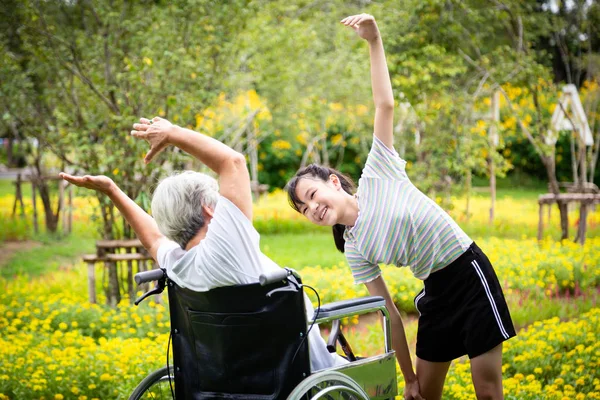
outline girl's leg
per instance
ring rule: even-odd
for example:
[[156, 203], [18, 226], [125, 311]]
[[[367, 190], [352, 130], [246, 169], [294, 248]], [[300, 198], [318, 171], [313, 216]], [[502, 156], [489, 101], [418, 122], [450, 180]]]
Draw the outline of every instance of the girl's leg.
[[417, 357], [416, 364], [416, 373], [419, 384], [421, 396], [427, 400], [437, 400], [441, 399], [444, 383], [451, 361], [445, 362], [430, 362]]
[[476, 394], [478, 400], [488, 399], [492, 400], [503, 399], [502, 376], [502, 343], [491, 350], [470, 360], [471, 366], [471, 374]]

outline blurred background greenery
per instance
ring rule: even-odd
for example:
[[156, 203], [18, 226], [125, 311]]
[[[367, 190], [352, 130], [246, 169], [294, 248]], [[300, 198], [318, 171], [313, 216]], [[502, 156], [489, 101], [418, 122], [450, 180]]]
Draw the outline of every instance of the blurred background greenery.
[[[373, 1], [243, 0], [115, 1], [4, 1], [0, 12], [0, 135], [4, 144], [0, 150], [0, 163], [8, 167], [28, 167], [38, 177], [61, 170], [108, 175], [144, 207], [159, 176], [172, 169], [203, 168], [173, 148], [148, 167], [140, 161], [147, 147], [127, 134], [138, 117], [160, 115], [176, 123], [216, 137], [247, 154], [254, 180], [280, 189], [299, 166], [315, 161], [330, 164], [357, 179], [370, 146], [373, 113], [370, 86], [368, 51], [365, 44], [337, 22], [345, 16], [363, 11], [375, 15], [382, 33], [397, 104], [396, 148], [408, 162], [408, 174], [418, 187], [448, 209], [452, 207], [451, 196], [460, 193], [470, 195], [472, 185], [488, 186], [491, 160], [497, 177], [510, 176], [511, 186], [544, 188], [553, 181], [585, 180], [598, 183], [599, 104], [600, 5], [595, 1], [516, 0], [496, 1], [401, 0]], [[596, 144], [587, 147], [585, 173], [580, 170], [577, 134], [562, 131], [555, 146], [546, 144], [547, 131], [564, 83], [577, 86]], [[103, 196], [98, 196], [103, 238], [131, 237]], [[500, 90], [499, 121], [490, 120], [491, 96]], [[490, 129], [500, 132], [497, 146], [490, 139]]]

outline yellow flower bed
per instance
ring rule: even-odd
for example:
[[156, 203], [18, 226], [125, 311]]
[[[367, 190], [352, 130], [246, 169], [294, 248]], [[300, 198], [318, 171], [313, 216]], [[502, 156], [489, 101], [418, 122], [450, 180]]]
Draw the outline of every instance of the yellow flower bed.
[[[165, 363], [169, 313], [165, 306], [149, 300], [139, 307], [130, 306], [126, 299], [115, 310], [101, 305], [91, 305], [87, 303], [85, 267], [79, 266], [72, 270], [62, 270], [33, 279], [20, 278], [0, 281], [0, 359], [2, 363], [0, 374], [0, 399], [84, 399], [125, 398], [145, 375]], [[535, 324], [507, 343], [505, 354], [506, 390], [520, 390], [518, 398], [533, 398], [542, 390], [549, 392], [552, 387], [566, 396], [588, 393], [597, 386], [589, 372], [598, 368], [598, 338], [600, 313], [597, 309], [576, 321], [561, 324], [557, 319]], [[504, 257], [516, 260], [507, 270], [515, 272], [511, 285], [518, 285], [530, 275], [542, 270], [532, 260], [544, 257], [558, 257], [564, 264], [577, 248], [548, 243], [540, 250], [531, 243], [521, 243], [521, 250], [517, 251], [518, 243], [495, 240], [484, 242], [496, 263]], [[305, 280], [318, 288], [324, 302], [365, 295], [362, 286], [346, 285], [352, 280], [340, 278], [349, 274], [343, 265], [328, 269], [308, 267], [301, 271]], [[386, 277], [397, 300], [410, 305], [420, 283], [410, 276], [408, 269], [386, 267]], [[447, 392], [457, 393], [454, 398], [468, 398], [471, 388], [467, 364], [457, 363], [449, 375]], [[586, 247], [587, 256], [594, 260], [600, 252]], [[372, 335], [358, 333], [358, 340], [370, 343]], [[408, 324], [407, 328], [412, 338], [417, 324]], [[524, 259], [531, 261], [525, 268], [520, 265]], [[364, 344], [355, 344], [358, 350]], [[544, 366], [541, 372], [535, 369]]]
[[[557, 400], [568, 399], [600, 399], [600, 342], [598, 338], [600, 330], [600, 308], [595, 308], [574, 320], [563, 322], [556, 318], [538, 322], [519, 332], [517, 337], [505, 342], [503, 349], [503, 380], [505, 398], [518, 400], [539, 399]], [[444, 398], [465, 400], [476, 399], [471, 379], [469, 362], [455, 362], [450, 370], [445, 387]]]
[[137, 308], [124, 301], [115, 310], [104, 306], [89, 304], [87, 299], [85, 267], [74, 270], [55, 272], [30, 281], [24, 278], [8, 281], [0, 278], [0, 358], [2, 365], [0, 376], [0, 399], [75, 399], [82, 400], [127, 398], [135, 386], [150, 372], [165, 364], [169, 322], [165, 306], [149, 301]]

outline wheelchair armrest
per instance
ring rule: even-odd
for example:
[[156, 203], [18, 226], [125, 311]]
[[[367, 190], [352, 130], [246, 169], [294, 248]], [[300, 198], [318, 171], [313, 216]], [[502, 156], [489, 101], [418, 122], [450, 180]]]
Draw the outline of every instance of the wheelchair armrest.
[[345, 300], [329, 303], [322, 306], [315, 311], [315, 315], [318, 311], [318, 316], [317, 323], [329, 321], [334, 319], [338, 319], [350, 316], [358, 315], [385, 309], [385, 301], [383, 297], [379, 296], [370, 296], [361, 298]]

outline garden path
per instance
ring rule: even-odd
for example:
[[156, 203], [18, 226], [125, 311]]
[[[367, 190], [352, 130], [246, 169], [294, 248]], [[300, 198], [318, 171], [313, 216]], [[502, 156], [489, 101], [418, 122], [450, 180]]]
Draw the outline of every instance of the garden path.
[[0, 268], [7, 264], [15, 252], [22, 250], [26, 250], [35, 248], [40, 246], [42, 244], [36, 241], [30, 240], [24, 241], [8, 241], [0, 242]]

